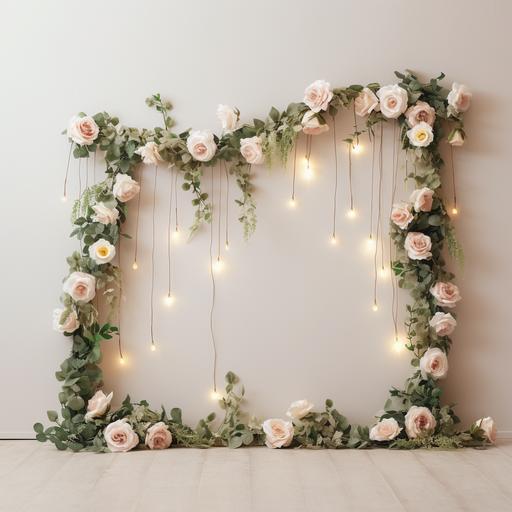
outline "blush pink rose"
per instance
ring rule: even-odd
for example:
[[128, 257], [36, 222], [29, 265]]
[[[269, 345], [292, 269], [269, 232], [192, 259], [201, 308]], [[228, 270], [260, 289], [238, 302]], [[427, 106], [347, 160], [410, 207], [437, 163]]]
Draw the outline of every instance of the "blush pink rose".
[[321, 110], [326, 111], [333, 96], [329, 82], [322, 80], [317, 80], [306, 88], [303, 101], [313, 112], [317, 113], [321, 111]]
[[113, 193], [116, 198], [121, 202], [126, 202], [134, 198], [140, 191], [140, 185], [128, 175], [120, 173], [116, 176], [115, 181], [113, 188]]
[[397, 421], [393, 418], [386, 418], [381, 420], [375, 425], [371, 429], [369, 433], [370, 439], [374, 441], [390, 441], [397, 437], [402, 430]]
[[266, 437], [265, 443], [268, 448], [277, 448], [286, 447], [290, 445], [293, 439], [294, 429], [292, 422], [286, 421], [279, 419], [269, 419], [263, 422], [262, 427]]
[[82, 116], [84, 117], [74, 116], [69, 123], [67, 133], [68, 137], [77, 144], [82, 145], [92, 145], [99, 133], [99, 127], [91, 116]]
[[429, 348], [421, 357], [419, 365], [422, 377], [425, 379], [429, 376], [436, 380], [444, 378], [447, 374], [448, 370], [448, 360], [446, 354], [441, 349], [436, 347], [437, 348]]
[[369, 88], [365, 87], [357, 96], [354, 101], [354, 106], [356, 114], [361, 117], [364, 117], [368, 115], [373, 111], [379, 111], [379, 101], [377, 97], [373, 91]]
[[399, 203], [393, 205], [391, 216], [391, 221], [395, 224], [401, 229], [406, 229], [414, 218], [409, 205], [406, 203]]
[[461, 296], [458, 288], [455, 284], [448, 282], [444, 282], [438, 281], [431, 287], [430, 292], [435, 298], [439, 306], [449, 308], [454, 308], [457, 302], [461, 300]]
[[497, 432], [495, 423], [492, 417], [486, 417], [477, 421], [476, 424], [479, 428], [483, 430], [486, 437], [490, 443], [495, 443], [496, 439]]
[[304, 114], [301, 123], [303, 128], [303, 132], [308, 135], [318, 135], [325, 132], [329, 130], [329, 126], [325, 123], [321, 123], [319, 119], [315, 113], [311, 109]]
[[92, 275], [87, 273], [75, 271], [71, 273], [64, 283], [63, 286], [63, 291], [72, 297], [71, 298], [77, 302], [82, 302], [86, 303], [91, 301], [95, 296], [96, 278]]
[[430, 410], [427, 407], [411, 406], [405, 417], [405, 427], [407, 435], [410, 439], [427, 436], [434, 432], [436, 425], [436, 421]]
[[457, 324], [456, 320], [450, 313], [436, 312], [429, 322], [429, 324], [435, 331], [438, 336], [448, 336], [452, 334]]
[[158, 422], [153, 425], [147, 429], [145, 440], [145, 444], [152, 450], [166, 449], [169, 448], [172, 442], [172, 435], [167, 426], [164, 422]]
[[447, 98], [449, 106], [458, 113], [466, 112], [469, 108], [471, 103], [472, 95], [467, 86], [463, 84], [453, 83], [451, 91], [449, 93]]
[[421, 260], [430, 259], [432, 256], [431, 250], [432, 248], [432, 243], [430, 237], [422, 233], [418, 232], [411, 232], [407, 234], [405, 241], [404, 247], [407, 252], [409, 258], [415, 260]]
[[409, 109], [405, 112], [405, 116], [409, 126], [413, 127], [422, 122], [424, 122], [432, 126], [434, 125], [435, 117], [435, 109], [431, 107], [428, 103], [419, 100], [416, 104], [408, 108]]
[[136, 447], [139, 443], [138, 435], [136, 434], [126, 418], [111, 423], [104, 429], [104, 436], [107, 446], [111, 452], [126, 452]]
[[413, 204], [414, 210], [417, 212], [430, 212], [432, 208], [434, 191], [426, 187], [414, 190], [410, 196], [410, 200]]

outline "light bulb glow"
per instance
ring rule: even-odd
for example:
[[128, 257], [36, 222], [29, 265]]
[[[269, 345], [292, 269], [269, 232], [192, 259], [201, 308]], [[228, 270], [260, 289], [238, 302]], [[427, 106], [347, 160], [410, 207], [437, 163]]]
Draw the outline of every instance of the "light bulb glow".
[[176, 228], [172, 231], [171, 235], [173, 240], [176, 241], [178, 241], [181, 237], [181, 231], [180, 231], [178, 226], [176, 226]]
[[125, 364], [125, 360], [123, 356], [120, 356], [119, 361], [120, 365], [124, 365]]
[[212, 268], [214, 273], [218, 273], [222, 271], [224, 266], [224, 262], [220, 258], [219, 256], [213, 264]]
[[149, 349], [153, 352], [156, 351], [156, 346], [153, 342], [153, 344], [151, 344], [151, 348]]
[[330, 241], [331, 245], [337, 245], [338, 241], [335, 234], [332, 234], [330, 238]]
[[135, 270], [139, 269], [138, 268], [138, 265], [136, 261], [134, 261], [132, 265], [132, 269]]
[[393, 351], [397, 353], [401, 353], [404, 348], [404, 345], [402, 341], [401, 341], [399, 337], [395, 337], [394, 341], [393, 342]]
[[67, 196], [65, 195], [64, 194], [61, 198], [61, 200], [63, 203], [67, 202]]
[[293, 196], [288, 202], [288, 206], [292, 209], [296, 208], [297, 204], [297, 202], [295, 198]]
[[358, 154], [362, 152], [363, 148], [362, 144], [356, 141], [356, 142], [352, 144], [352, 151], [354, 154]]
[[455, 206], [454, 208], [452, 208], [451, 212], [453, 215], [457, 215], [458, 214], [458, 210]]
[[223, 398], [221, 394], [214, 390], [213, 389], [210, 393], [210, 396], [211, 400], [216, 401], [220, 400]]
[[355, 219], [355, 218], [357, 214], [355, 209], [354, 208], [350, 208], [347, 213], [347, 217], [350, 219]]
[[389, 273], [387, 268], [385, 267], [381, 267], [379, 270], [379, 277], [383, 278], [383, 279], [388, 277]]
[[225, 246], [225, 250], [228, 251], [229, 251], [230, 247], [229, 243], [230, 242], [226, 241]]
[[305, 179], [309, 181], [313, 179], [314, 175], [310, 160], [309, 158], [305, 157], [305, 166], [303, 174]]
[[372, 307], [372, 311], [377, 312], [379, 308], [378, 307], [377, 303], [375, 301]]
[[164, 301], [165, 305], [169, 307], [172, 306], [175, 300], [174, 296], [169, 292], [164, 298]]

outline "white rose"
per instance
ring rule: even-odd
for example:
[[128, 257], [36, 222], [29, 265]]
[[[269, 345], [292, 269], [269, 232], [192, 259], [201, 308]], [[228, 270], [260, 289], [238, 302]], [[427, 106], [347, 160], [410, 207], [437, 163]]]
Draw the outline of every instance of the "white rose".
[[434, 108], [427, 103], [419, 100], [416, 104], [411, 106], [405, 113], [406, 120], [410, 127], [413, 127], [422, 122], [424, 122], [428, 124], [432, 127], [434, 124], [436, 113]]
[[448, 360], [446, 355], [440, 348], [429, 348], [421, 357], [419, 365], [422, 377], [425, 379], [429, 376], [436, 380], [444, 378], [447, 374], [448, 370]]
[[406, 203], [399, 203], [393, 205], [391, 214], [391, 218], [392, 222], [396, 224], [400, 229], [406, 229], [414, 218], [414, 216], [411, 211], [410, 205]]
[[110, 224], [115, 224], [119, 217], [119, 211], [115, 208], [109, 208], [102, 202], [93, 205], [92, 208], [95, 213], [92, 217], [93, 222], [98, 222], [105, 225]]
[[113, 193], [116, 198], [121, 202], [126, 202], [130, 200], [136, 196], [140, 192], [140, 185], [127, 174], [117, 174], [113, 188]]
[[406, 133], [409, 140], [412, 145], [418, 147], [425, 147], [429, 145], [433, 140], [434, 136], [432, 128], [428, 123], [424, 122], [420, 122], [407, 131]]
[[217, 146], [214, 140], [213, 132], [208, 131], [192, 131], [187, 139], [187, 148], [189, 152], [195, 160], [203, 162], [211, 160], [214, 156], [216, 152]]
[[269, 419], [263, 422], [262, 427], [266, 437], [265, 443], [268, 448], [280, 448], [289, 446], [293, 440], [294, 430], [293, 423], [279, 419]]
[[430, 212], [432, 208], [433, 199], [434, 191], [426, 187], [414, 190], [410, 196], [410, 200], [413, 204], [414, 210], [417, 212]]
[[115, 247], [108, 241], [104, 239], [100, 239], [89, 247], [89, 254], [90, 258], [94, 260], [97, 265], [104, 264], [109, 262], [115, 257], [116, 251]]
[[126, 452], [136, 447], [139, 443], [139, 439], [137, 435], [133, 430], [132, 426], [128, 422], [127, 418], [123, 418], [112, 423], [107, 426], [104, 431], [104, 436], [107, 446], [111, 452]]
[[307, 400], [299, 400], [291, 403], [286, 414], [289, 418], [296, 419], [300, 420], [306, 416], [311, 412], [315, 405]]
[[89, 116], [80, 117], [78, 116], [71, 117], [68, 127], [67, 134], [69, 138], [71, 138], [74, 143], [81, 145], [91, 145], [97, 137], [99, 133], [99, 128], [93, 118]]
[[365, 87], [357, 96], [354, 101], [355, 111], [358, 116], [363, 117], [367, 116], [373, 111], [379, 111], [379, 101], [377, 97], [373, 91], [369, 88]]
[[101, 390], [98, 390], [88, 402], [87, 407], [87, 412], [85, 415], [85, 420], [89, 421], [95, 418], [101, 417], [105, 415], [109, 409], [113, 396], [113, 391], [107, 395]]
[[410, 439], [413, 439], [419, 437], [427, 436], [435, 431], [436, 424], [436, 420], [429, 409], [425, 407], [411, 406], [405, 417], [405, 427], [407, 435]]
[[238, 128], [239, 121], [239, 117], [240, 113], [238, 109], [235, 109], [227, 105], [219, 104], [216, 111], [217, 117], [220, 121], [224, 132], [229, 134]]
[[312, 110], [308, 110], [304, 115], [301, 122], [303, 128], [303, 132], [308, 135], [318, 135], [325, 132], [329, 130], [329, 126], [325, 123], [321, 123], [320, 120]]
[[66, 333], [72, 333], [78, 329], [80, 325], [77, 314], [75, 310], [71, 310], [62, 323], [61, 320], [64, 310], [62, 309], [55, 309], [53, 312], [53, 327], [57, 332]]
[[448, 139], [448, 143], [453, 146], [462, 146], [465, 140], [463, 131], [462, 130], [456, 129], [449, 134]]
[[141, 157], [144, 164], [151, 165], [157, 165], [163, 161], [158, 151], [158, 145], [153, 141], [151, 141], [140, 147], [134, 152]]
[[417, 232], [409, 232], [406, 237], [404, 244], [404, 247], [407, 252], [409, 258], [415, 260], [420, 260], [429, 259], [433, 256], [431, 252], [432, 246], [431, 238], [423, 233]]
[[96, 280], [95, 277], [87, 273], [80, 272], [76, 271], [71, 273], [64, 283], [63, 286], [63, 291], [69, 295], [74, 301], [87, 303], [93, 299], [95, 295]]
[[452, 88], [447, 97], [448, 103], [454, 110], [458, 113], [466, 112], [469, 108], [471, 103], [472, 95], [467, 86], [462, 84], [453, 83]]
[[390, 441], [399, 435], [402, 430], [397, 421], [393, 418], [387, 418], [381, 420], [375, 425], [371, 429], [369, 435], [370, 439], [374, 441]]
[[435, 331], [438, 336], [449, 336], [454, 330], [457, 324], [456, 320], [450, 313], [436, 312], [429, 322], [429, 324]]
[[169, 448], [172, 442], [172, 435], [167, 426], [164, 422], [158, 422], [147, 429], [145, 440], [145, 444], [152, 450], [159, 449], [165, 449]]
[[260, 164], [264, 163], [264, 157], [262, 149], [262, 141], [260, 137], [256, 136], [249, 138], [242, 138], [240, 141], [240, 152], [246, 161], [250, 164]]
[[486, 417], [477, 421], [476, 424], [480, 429], [482, 429], [489, 442], [494, 443], [496, 440], [496, 426], [494, 421], [492, 417]]
[[439, 306], [448, 308], [452, 308], [456, 306], [456, 303], [462, 299], [458, 288], [455, 284], [448, 282], [444, 282], [438, 281], [431, 287], [430, 292], [436, 299]]
[[313, 112], [317, 113], [322, 110], [326, 111], [333, 96], [329, 83], [323, 80], [317, 80], [306, 88], [303, 101]]
[[382, 87], [377, 91], [377, 95], [380, 101], [380, 109], [383, 115], [388, 118], [397, 118], [406, 111], [408, 99], [407, 91], [396, 84]]

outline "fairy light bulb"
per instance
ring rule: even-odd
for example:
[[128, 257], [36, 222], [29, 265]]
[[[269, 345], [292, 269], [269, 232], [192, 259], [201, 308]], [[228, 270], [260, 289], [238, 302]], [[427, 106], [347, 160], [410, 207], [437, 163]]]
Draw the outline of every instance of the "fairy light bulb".
[[291, 209], [295, 209], [297, 205], [297, 202], [295, 198], [293, 197], [288, 201], [288, 205]]
[[123, 356], [121, 356], [120, 355], [119, 360], [120, 365], [124, 365], [125, 364], [125, 360]]
[[355, 219], [356, 215], [356, 211], [353, 207], [349, 209], [347, 213], [347, 217], [350, 219]]
[[64, 194], [61, 198], [61, 202], [66, 203], [67, 201], [67, 196]]
[[453, 215], [457, 215], [458, 214], [458, 210], [457, 207], [453, 207], [451, 211], [451, 212]]
[[135, 270], [139, 269], [138, 268], [138, 265], [136, 261], [134, 261], [132, 265], [132, 269]]
[[397, 336], [395, 336], [393, 343], [393, 349], [396, 353], [400, 353], [403, 350], [404, 346], [399, 337]]
[[215, 390], [213, 390], [210, 392], [210, 396], [211, 400], [216, 401], [220, 400], [222, 399], [222, 395]]
[[150, 350], [153, 352], [157, 351], [156, 350], [156, 345], [153, 343], [152, 342]]
[[313, 170], [311, 166], [310, 159], [306, 157], [305, 156], [306, 167], [305, 165], [304, 174], [304, 178], [309, 181], [310, 180], [312, 180], [314, 176], [314, 174]]
[[230, 247], [229, 243], [227, 240], [225, 243], [225, 250], [228, 251], [229, 251]]
[[363, 148], [362, 144], [360, 144], [357, 140], [352, 146], [352, 151], [354, 154], [358, 154], [362, 152]]
[[168, 307], [172, 306], [175, 300], [174, 296], [169, 292], [164, 298], [164, 304]]
[[216, 273], [218, 273], [222, 271], [224, 265], [222, 260], [219, 255], [213, 265], [213, 271]]
[[180, 230], [178, 226], [176, 226], [172, 233], [172, 236], [173, 240], [177, 241], [180, 239], [181, 235], [181, 234]]
[[338, 241], [335, 234], [332, 234], [330, 238], [330, 242], [332, 246], [337, 245]]
[[377, 312], [379, 308], [378, 307], [377, 301], [376, 303], [375, 301], [372, 307], [372, 311], [375, 312]]
[[387, 278], [389, 274], [388, 271], [389, 270], [385, 267], [381, 267], [379, 270], [379, 276], [382, 278]]
[[371, 234], [366, 240], [366, 247], [369, 254], [370, 254], [374, 253], [376, 245], [376, 243]]

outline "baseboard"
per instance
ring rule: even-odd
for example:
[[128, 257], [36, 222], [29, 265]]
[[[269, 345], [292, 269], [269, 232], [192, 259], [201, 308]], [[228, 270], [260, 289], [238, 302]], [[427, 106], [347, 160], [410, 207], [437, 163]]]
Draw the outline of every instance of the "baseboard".
[[497, 438], [500, 439], [512, 439], [512, 430], [508, 430], [506, 431], [498, 431], [497, 434]]

